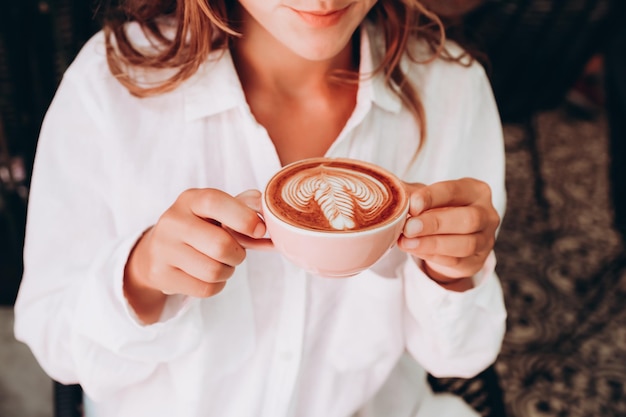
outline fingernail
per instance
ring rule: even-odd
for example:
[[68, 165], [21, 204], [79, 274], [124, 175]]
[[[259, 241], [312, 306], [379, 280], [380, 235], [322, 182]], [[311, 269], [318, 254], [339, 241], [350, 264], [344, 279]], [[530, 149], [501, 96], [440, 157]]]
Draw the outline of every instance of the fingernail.
[[412, 237], [420, 233], [423, 229], [423, 222], [420, 220], [416, 218], [410, 218], [410, 219], [406, 221], [406, 222], [403, 234], [408, 237]]
[[253, 237], [257, 238], [261, 238], [265, 235], [266, 229], [265, 224], [263, 223], [259, 223], [255, 228], [253, 233]]
[[424, 206], [424, 202], [423, 197], [420, 196], [413, 198], [411, 204], [411, 213], [416, 214], [418, 214], [423, 210]]

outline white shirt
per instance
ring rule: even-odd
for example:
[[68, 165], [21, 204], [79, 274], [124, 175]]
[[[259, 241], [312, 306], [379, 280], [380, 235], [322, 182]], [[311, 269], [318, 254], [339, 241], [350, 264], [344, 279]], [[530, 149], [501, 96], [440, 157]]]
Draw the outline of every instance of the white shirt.
[[[496, 360], [505, 329], [505, 311], [493, 253], [475, 279], [477, 287], [464, 293], [449, 292], [431, 281], [408, 255], [395, 248], [371, 269], [349, 279], [331, 279], [308, 275], [274, 253], [251, 251], [220, 294], [206, 299], [170, 298], [161, 321], [150, 326], [138, 323], [122, 292], [123, 271], [129, 252], [141, 233], [156, 221], [183, 190], [194, 187], [214, 187], [235, 195], [250, 188], [261, 189], [281, 164], [267, 131], [255, 121], [247, 104], [229, 54], [216, 55], [177, 90], [157, 97], [140, 99], [130, 95], [108, 72], [101, 33], [88, 42], [66, 73], [42, 125], [32, 180], [25, 248], [25, 271], [16, 306], [15, 336], [29, 345], [46, 373], [62, 383], [80, 383], [92, 401], [94, 415], [115, 417], [162, 416], [277, 417], [414, 416], [433, 399], [425, 380], [425, 370], [437, 376], [472, 376]], [[419, 142], [419, 129], [414, 119], [379, 76], [360, 82], [355, 110], [326, 156], [356, 158], [376, 163], [412, 182], [429, 183], [468, 176], [482, 179], [491, 185], [495, 205], [502, 216], [505, 204], [503, 139], [498, 113], [484, 69], [475, 63], [469, 67], [438, 60], [424, 66], [406, 62], [404, 67], [418, 88], [426, 109], [428, 137], [417, 159], [412, 159]], [[367, 73], [380, 57], [365, 30], [361, 48], [361, 71]]]

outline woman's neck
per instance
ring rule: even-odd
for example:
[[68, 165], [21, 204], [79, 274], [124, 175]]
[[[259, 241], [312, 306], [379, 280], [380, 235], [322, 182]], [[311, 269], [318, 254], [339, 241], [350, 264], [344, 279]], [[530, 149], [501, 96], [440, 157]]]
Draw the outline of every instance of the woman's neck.
[[353, 56], [354, 45], [351, 41], [333, 57], [325, 60], [311, 60], [297, 54], [276, 39], [249, 16], [244, 15], [239, 30], [243, 36], [233, 41], [231, 52], [249, 107], [257, 122], [265, 128], [274, 145], [281, 163], [285, 164], [305, 158], [323, 156], [338, 136], [355, 108], [358, 85], [354, 83], [343, 83], [333, 80], [330, 76], [333, 70], [356, 70], [358, 66], [358, 56]]
[[332, 94], [334, 84], [328, 75], [335, 70], [348, 70], [355, 71], [358, 67], [358, 57], [354, 57], [352, 41], [339, 54], [327, 60], [317, 61], [309, 60], [295, 53], [277, 40], [242, 9], [242, 25], [240, 29], [242, 37], [234, 40], [231, 49], [234, 62], [244, 90], [248, 93], [252, 91], [275, 94], [292, 99], [328, 93]]

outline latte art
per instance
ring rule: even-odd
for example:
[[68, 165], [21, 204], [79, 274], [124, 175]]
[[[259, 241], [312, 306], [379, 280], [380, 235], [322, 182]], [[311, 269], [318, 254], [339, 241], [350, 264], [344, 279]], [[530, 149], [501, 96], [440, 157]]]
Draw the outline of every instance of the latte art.
[[265, 202], [272, 213], [285, 222], [299, 228], [339, 233], [359, 231], [377, 227], [397, 217], [406, 204], [401, 182], [391, 174], [379, 167], [364, 162], [347, 159], [318, 158], [299, 162], [284, 168], [271, 179], [266, 190]]
[[340, 168], [321, 165], [312, 169], [301, 171], [287, 180], [282, 189], [282, 198], [286, 204], [303, 213], [309, 213], [315, 210], [320, 210], [328, 222], [331, 228], [337, 230], [349, 230], [377, 219], [386, 207], [385, 202], [389, 202], [390, 193], [383, 183], [367, 173]]

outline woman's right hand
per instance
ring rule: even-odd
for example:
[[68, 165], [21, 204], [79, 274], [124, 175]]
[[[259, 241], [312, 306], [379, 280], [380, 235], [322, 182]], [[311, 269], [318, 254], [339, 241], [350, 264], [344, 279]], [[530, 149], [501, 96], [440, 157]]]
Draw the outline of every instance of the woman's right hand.
[[139, 240], [130, 255], [125, 269], [124, 284], [125, 296], [141, 321], [148, 324], [158, 321], [168, 294], [179, 294], [197, 297], [210, 297], [220, 292], [233, 274], [235, 267], [245, 260], [245, 249], [227, 229], [254, 239], [261, 239], [265, 234], [265, 225], [258, 215], [261, 192], [254, 190], [247, 191], [235, 197], [217, 189], [191, 189], [183, 192], [175, 202]]

